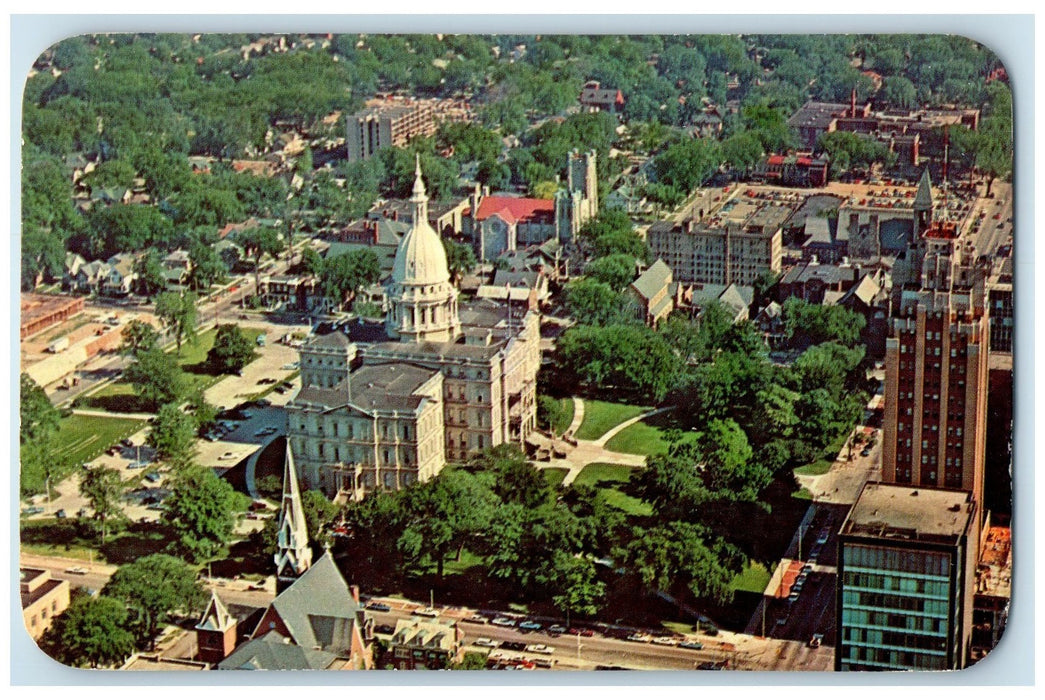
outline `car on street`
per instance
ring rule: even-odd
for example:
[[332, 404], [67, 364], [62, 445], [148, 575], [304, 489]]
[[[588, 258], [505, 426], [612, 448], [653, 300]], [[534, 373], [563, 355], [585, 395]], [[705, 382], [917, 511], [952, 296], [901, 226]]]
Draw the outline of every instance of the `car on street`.
[[555, 624], [547, 627], [547, 632], [554, 634], [563, 634], [567, 632], [567, 630], [564, 626]]
[[578, 635], [584, 637], [591, 637], [595, 634], [592, 630], [585, 628], [570, 628], [568, 631], [569, 634], [574, 635]]
[[266, 377], [258, 380], [257, 384], [262, 385], [275, 384], [278, 380], [274, 378]]
[[366, 609], [377, 612], [390, 612], [391, 610], [389, 605], [378, 602], [370, 602], [366, 605]]
[[656, 645], [667, 646], [678, 646], [680, 641], [675, 638], [668, 636], [663, 636], [652, 639], [652, 643]]
[[678, 643], [679, 648], [698, 650], [703, 649], [703, 645], [701, 642], [689, 640]]
[[374, 632], [378, 634], [385, 634], [389, 635], [394, 634], [395, 629], [393, 625], [383, 624], [381, 625], [376, 625], [374, 628]]
[[55, 516], [58, 519], [66, 519], [67, 517], [66, 511], [64, 509], [60, 509], [56, 511]]
[[793, 603], [797, 602], [800, 596], [799, 592], [793, 590], [788, 597], [789, 603]]
[[438, 617], [439, 613], [435, 608], [431, 607], [424, 607], [413, 611], [413, 615], [414, 614], [425, 617]]
[[465, 619], [462, 621], [474, 624], [486, 624], [489, 620], [485, 617], [478, 615], [474, 615]]
[[523, 642], [509, 641], [502, 641], [499, 645], [501, 649], [504, 649], [512, 651], [524, 651], [527, 645]]
[[519, 624], [518, 628], [522, 630], [533, 631], [539, 631], [544, 627], [539, 623], [527, 620]]
[[627, 640], [630, 641], [641, 642], [648, 643], [652, 641], [652, 636], [644, 633], [635, 632], [627, 636]]
[[65, 569], [64, 573], [78, 575], [85, 575], [89, 573], [89, 569], [85, 567], [81, 566], [76, 566]]
[[130, 463], [127, 467], [130, 470], [144, 469], [152, 464], [147, 461], [138, 461]]
[[556, 648], [541, 644], [532, 644], [525, 647], [525, 650], [530, 653], [534, 653], [548, 655], [552, 655]]
[[491, 620], [491, 624], [496, 626], [509, 627], [515, 627], [517, 623], [514, 619], [510, 618], [502, 617], [498, 617]]
[[481, 637], [476, 639], [473, 643], [474, 646], [490, 648], [497, 648], [498, 643], [488, 638]]

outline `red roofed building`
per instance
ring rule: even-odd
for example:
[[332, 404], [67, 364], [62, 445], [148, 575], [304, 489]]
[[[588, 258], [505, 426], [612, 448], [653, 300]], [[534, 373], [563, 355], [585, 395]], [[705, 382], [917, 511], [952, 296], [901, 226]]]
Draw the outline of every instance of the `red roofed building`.
[[622, 92], [618, 89], [603, 89], [598, 81], [590, 81], [585, 84], [579, 98], [580, 104], [589, 111], [604, 111], [617, 115], [623, 111], [624, 99]]
[[580, 153], [575, 150], [569, 155], [566, 187], [557, 191], [553, 199], [542, 199], [507, 196], [491, 196], [476, 187], [470, 206], [463, 212], [463, 233], [472, 239], [479, 261], [493, 260], [506, 253], [532, 245], [544, 243], [554, 238], [563, 241], [571, 239], [598, 210], [596, 152]]

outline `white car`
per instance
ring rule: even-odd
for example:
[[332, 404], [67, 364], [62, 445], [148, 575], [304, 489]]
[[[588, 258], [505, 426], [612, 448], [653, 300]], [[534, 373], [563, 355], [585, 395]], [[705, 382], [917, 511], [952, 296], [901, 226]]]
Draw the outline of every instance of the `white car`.
[[439, 614], [437, 610], [431, 607], [425, 607], [413, 611], [413, 615], [414, 614], [425, 617], [438, 617]]
[[645, 642], [647, 643], [652, 641], [652, 636], [647, 634], [639, 633], [633, 633], [626, 638], [630, 641], [641, 642]]
[[667, 636], [662, 637], [653, 638], [652, 643], [656, 645], [667, 646], [678, 646], [679, 642], [676, 638]]
[[515, 627], [517, 623], [514, 619], [502, 617], [498, 617], [494, 619], [489, 623], [496, 626], [509, 627]]
[[526, 647], [526, 652], [548, 655], [554, 654], [555, 648], [542, 644], [531, 644]]
[[74, 566], [76, 567], [71, 567], [65, 570], [65, 573], [69, 574], [82, 575], [89, 573], [89, 571], [86, 567], [80, 566]]
[[476, 639], [473, 643], [474, 646], [480, 647], [497, 648], [498, 643], [488, 638], [481, 637]]
[[227, 452], [220, 456], [218, 460], [231, 460], [237, 458], [237, 453], [233, 452]]

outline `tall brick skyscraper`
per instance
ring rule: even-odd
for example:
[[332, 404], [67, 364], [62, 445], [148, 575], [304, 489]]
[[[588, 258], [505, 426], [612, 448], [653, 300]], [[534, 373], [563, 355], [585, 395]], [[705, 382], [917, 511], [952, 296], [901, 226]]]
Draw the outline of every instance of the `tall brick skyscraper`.
[[982, 273], [971, 244], [959, 237], [954, 224], [934, 223], [923, 234], [914, 253], [921, 269], [920, 288], [902, 290], [891, 324], [892, 332], [886, 343], [886, 400], [883, 449], [883, 482], [965, 490], [971, 492], [976, 504], [982, 506], [983, 498], [989, 326]]

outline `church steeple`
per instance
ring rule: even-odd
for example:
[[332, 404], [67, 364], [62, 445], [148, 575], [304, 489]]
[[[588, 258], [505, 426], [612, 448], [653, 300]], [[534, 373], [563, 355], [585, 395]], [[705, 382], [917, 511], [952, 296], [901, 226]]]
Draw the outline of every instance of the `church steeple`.
[[286, 451], [282, 499], [278, 531], [278, 550], [275, 556], [277, 575], [277, 593], [287, 587], [310, 567], [312, 562], [312, 553], [309, 543], [308, 533], [302, 506], [296, 472], [289, 440], [288, 439]]
[[928, 168], [926, 168], [921, 176], [913, 203], [914, 221], [914, 241], [917, 241], [921, 234], [929, 228], [933, 219], [933, 204], [931, 182]]

